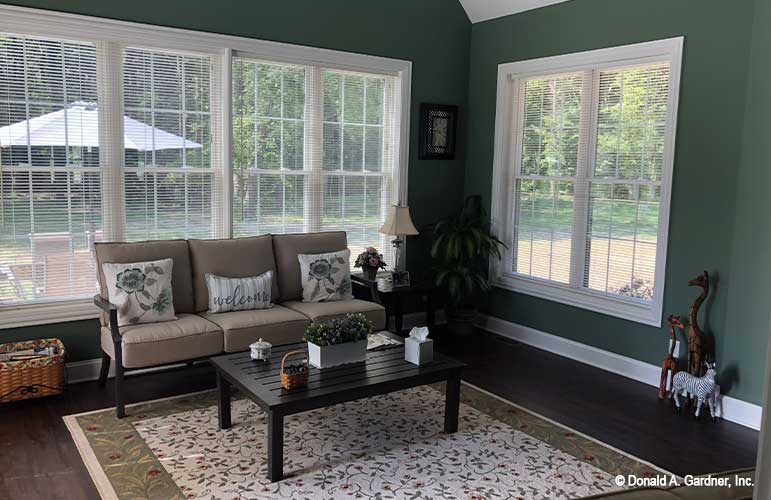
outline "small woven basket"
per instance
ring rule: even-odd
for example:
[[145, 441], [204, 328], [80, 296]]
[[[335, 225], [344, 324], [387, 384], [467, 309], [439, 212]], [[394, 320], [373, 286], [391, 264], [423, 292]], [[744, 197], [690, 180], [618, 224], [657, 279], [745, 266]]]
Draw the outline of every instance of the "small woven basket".
[[0, 362], [0, 403], [10, 402], [20, 400], [59, 394], [63, 392], [65, 384], [65, 347], [59, 339], [53, 338], [0, 344], [0, 352], [11, 352], [44, 347], [56, 347], [56, 354], [33, 359]]
[[[280, 370], [281, 383], [283, 388], [289, 390], [305, 386], [308, 382], [309, 366], [309, 358], [307, 352], [299, 350], [295, 350], [286, 353], [282, 358]], [[288, 374], [284, 372], [286, 360], [293, 355], [304, 355], [303, 363], [305, 364], [306, 369], [298, 373]]]

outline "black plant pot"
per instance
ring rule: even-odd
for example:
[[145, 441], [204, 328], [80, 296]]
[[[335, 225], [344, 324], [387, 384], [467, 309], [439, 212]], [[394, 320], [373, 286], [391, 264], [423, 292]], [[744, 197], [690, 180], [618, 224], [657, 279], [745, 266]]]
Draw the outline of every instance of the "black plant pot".
[[456, 336], [461, 337], [467, 337], [473, 334], [475, 327], [475, 322], [477, 315], [477, 308], [474, 306], [464, 306], [446, 305], [445, 312], [449, 331]]

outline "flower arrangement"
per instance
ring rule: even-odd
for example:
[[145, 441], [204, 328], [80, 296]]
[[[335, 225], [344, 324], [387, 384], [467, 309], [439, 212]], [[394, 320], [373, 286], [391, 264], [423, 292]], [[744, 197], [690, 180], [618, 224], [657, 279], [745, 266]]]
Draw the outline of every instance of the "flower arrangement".
[[355, 267], [380, 269], [384, 269], [387, 265], [383, 259], [383, 255], [379, 253], [377, 249], [370, 246], [365, 249], [365, 251], [358, 255], [355, 262]]
[[372, 330], [372, 326], [369, 320], [361, 313], [347, 314], [345, 318], [341, 319], [336, 319], [325, 322], [313, 322], [305, 330], [304, 340], [318, 346], [328, 346], [365, 340]]
[[384, 269], [387, 265], [383, 258], [383, 255], [379, 253], [377, 249], [370, 246], [365, 249], [365, 251], [358, 255], [355, 262], [355, 267], [360, 267], [367, 279], [376, 280], [378, 269]]

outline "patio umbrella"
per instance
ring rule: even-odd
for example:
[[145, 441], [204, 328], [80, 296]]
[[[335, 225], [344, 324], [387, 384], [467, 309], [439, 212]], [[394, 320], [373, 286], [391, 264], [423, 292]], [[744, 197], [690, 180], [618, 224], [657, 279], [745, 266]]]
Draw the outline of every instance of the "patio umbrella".
[[[19, 146], [72, 146], [99, 147], [98, 115], [97, 104], [79, 101], [71, 104], [66, 108], [6, 126], [0, 128], [0, 147]], [[124, 137], [125, 149], [133, 149], [143, 151], [174, 149], [200, 149], [202, 145], [131, 118], [124, 115]]]

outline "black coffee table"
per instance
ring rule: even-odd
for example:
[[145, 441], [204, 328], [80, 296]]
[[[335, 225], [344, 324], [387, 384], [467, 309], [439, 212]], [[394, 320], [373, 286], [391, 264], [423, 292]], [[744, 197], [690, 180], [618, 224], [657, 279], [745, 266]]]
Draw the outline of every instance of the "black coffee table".
[[451, 434], [457, 430], [460, 395], [461, 372], [465, 364], [435, 352], [433, 362], [422, 366], [417, 366], [404, 361], [404, 346], [368, 352], [367, 361], [322, 369], [311, 368], [308, 386], [287, 391], [281, 387], [279, 369], [281, 358], [287, 352], [294, 350], [308, 350], [305, 342], [274, 347], [269, 362], [252, 361], [249, 352], [230, 354], [210, 358], [216, 369], [219, 400], [219, 417], [220, 429], [231, 428], [230, 385], [235, 386], [268, 414], [268, 479], [273, 482], [283, 479], [283, 424], [285, 416], [363, 398], [442, 381], [446, 381], [446, 393], [444, 431]]

